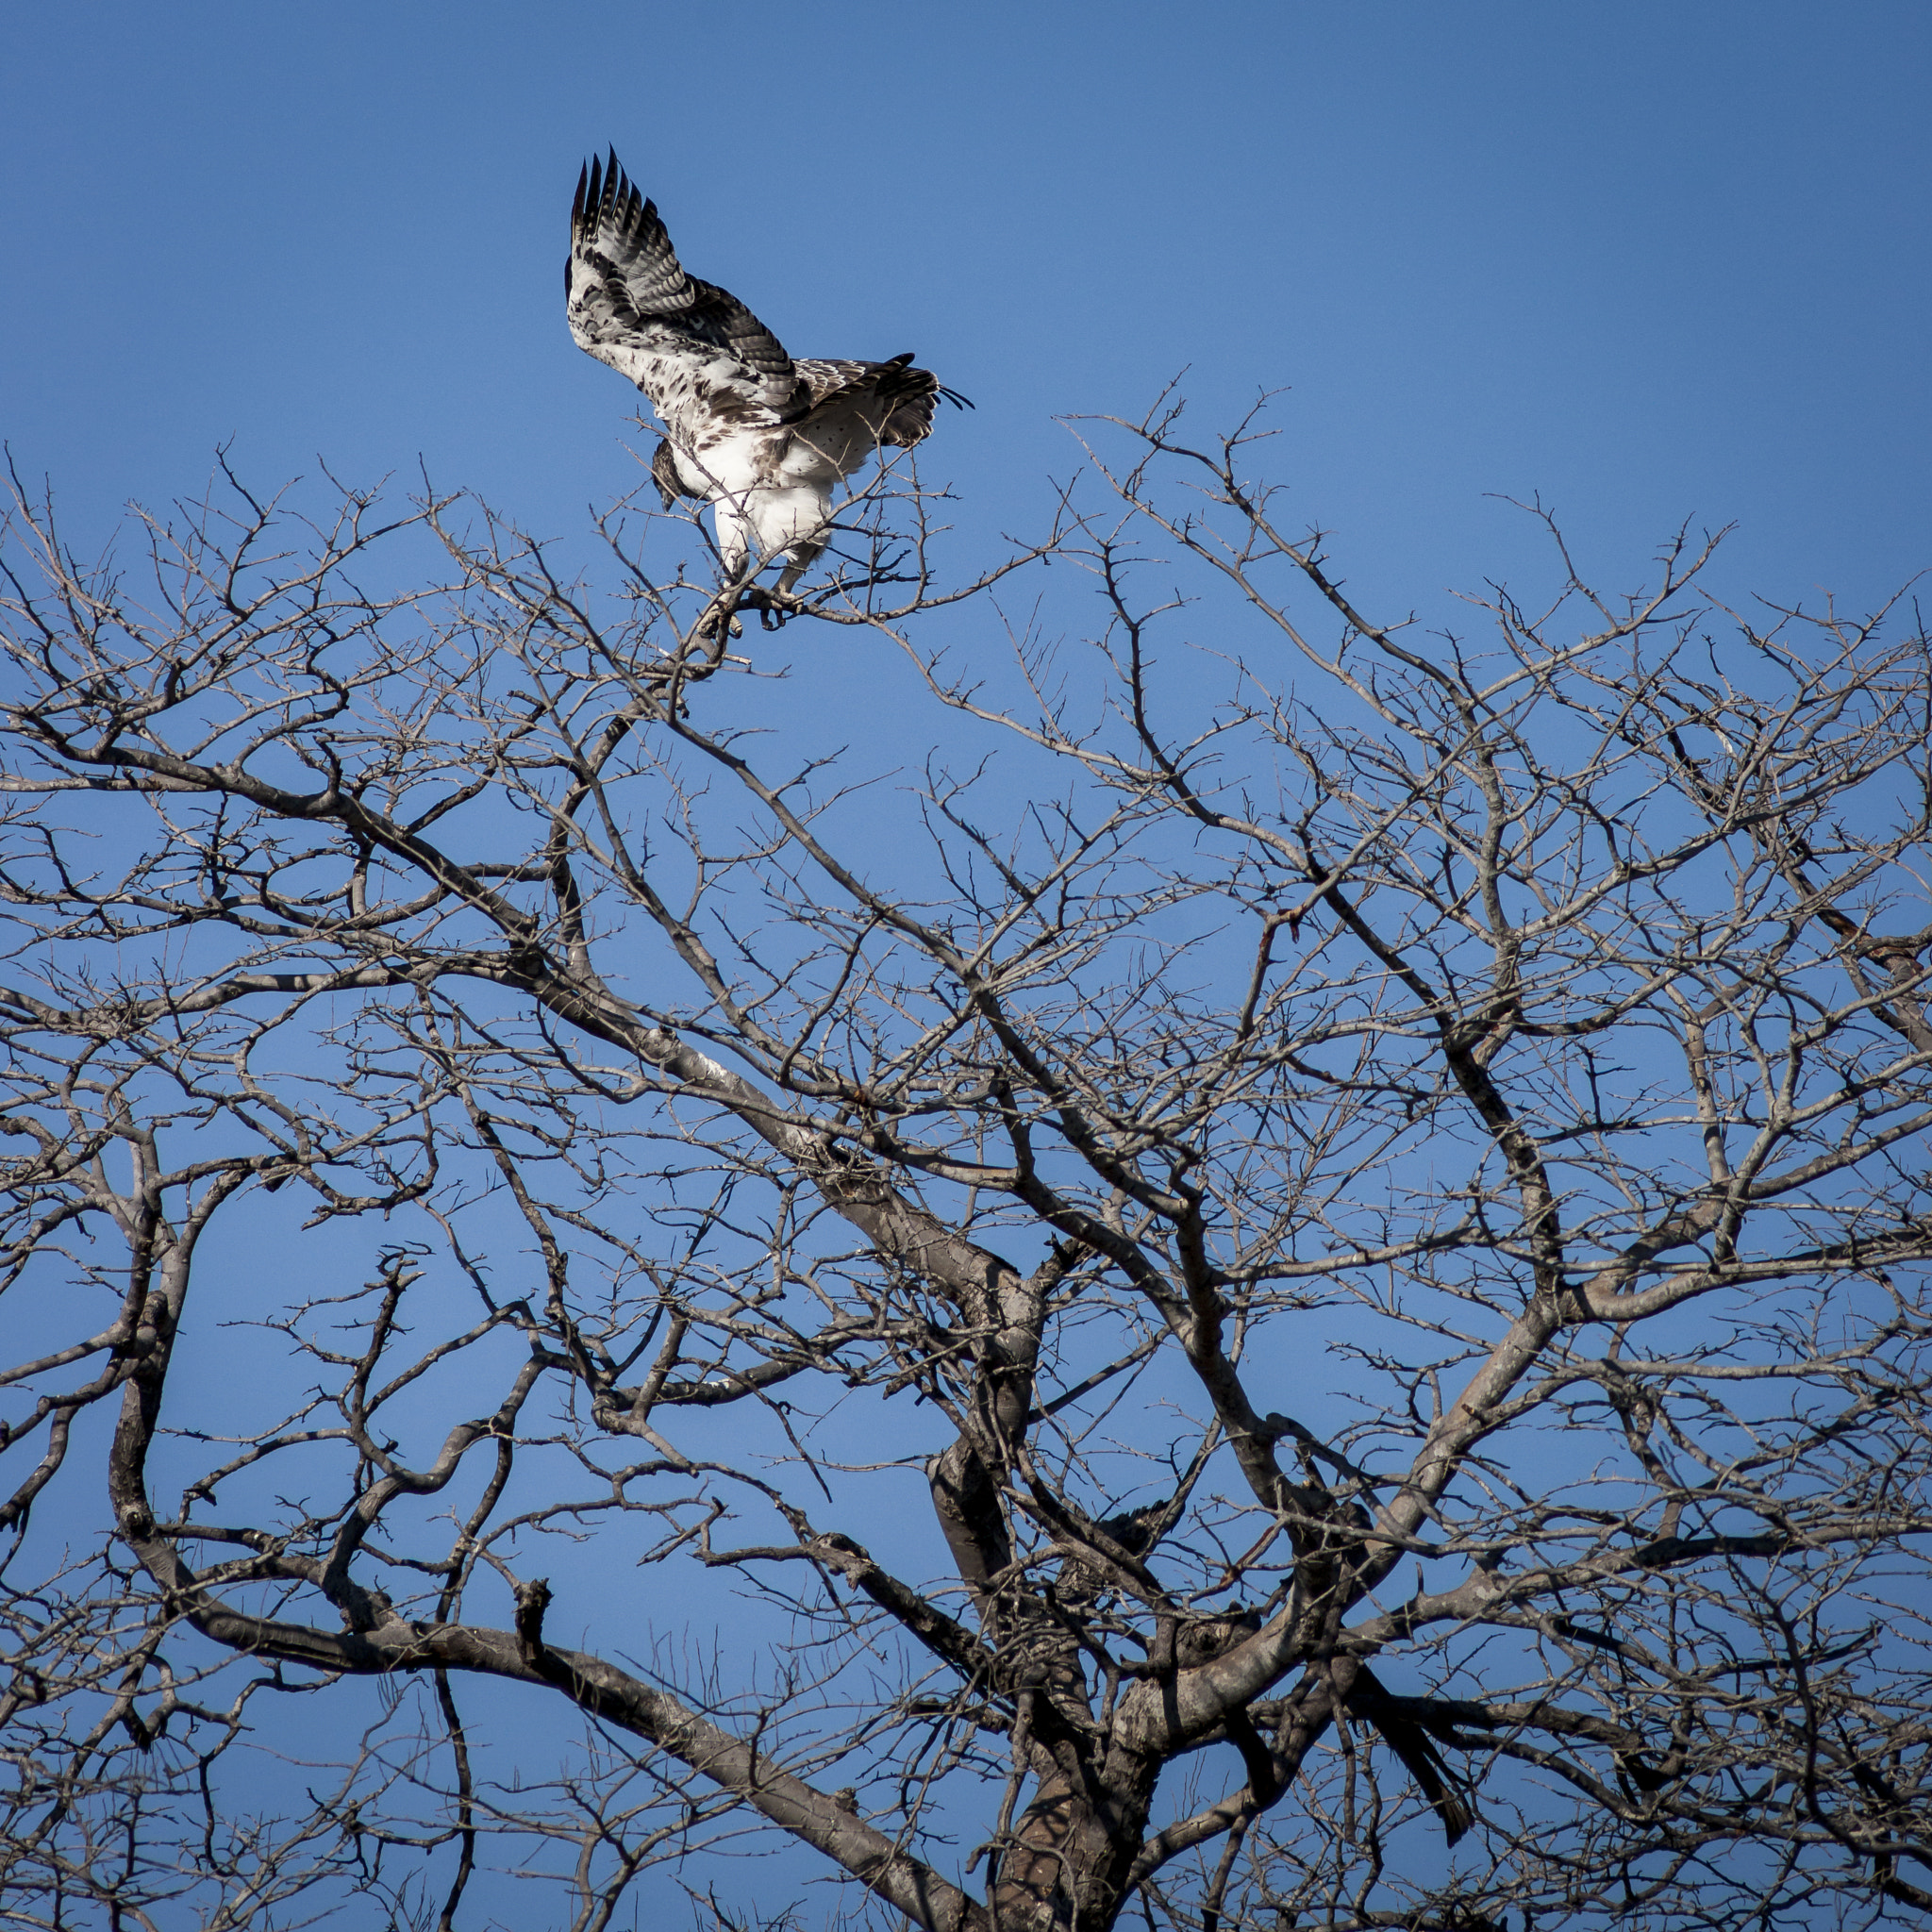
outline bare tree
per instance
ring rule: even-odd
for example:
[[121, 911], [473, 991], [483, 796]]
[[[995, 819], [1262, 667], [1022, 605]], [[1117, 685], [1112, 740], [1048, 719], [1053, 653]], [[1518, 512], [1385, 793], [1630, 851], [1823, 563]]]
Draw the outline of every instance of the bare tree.
[[[1249, 431], [1196, 448], [1169, 414], [1091, 426], [1092, 464], [1044, 541], [959, 589], [937, 575], [934, 499], [895, 471], [847, 508], [841, 562], [782, 635], [733, 639], [679, 521], [620, 510], [588, 575], [462, 500], [341, 497], [322, 522], [236, 485], [142, 529], [140, 565], [83, 565], [24, 493], [8, 530], [6, 1254], [6, 1898], [20, 1924], [290, 1925], [342, 1909], [400, 1924], [605, 1926], [681, 1883], [701, 1923], [806, 1925], [846, 1912], [940, 1932], [1104, 1932], [1127, 1912], [1153, 1927], [1869, 1924], [1932, 1907], [1926, 1809], [1928, 859], [1932, 658], [1905, 613], [1725, 609], [1699, 589], [1711, 546], [1672, 542], [1627, 598], [1590, 591], [1552, 528], [1553, 594], [1471, 599], [1465, 635], [1376, 621], [1251, 475]], [[851, 718], [843, 747], [771, 675], [787, 660]], [[895, 677], [926, 721], [908, 744], [868, 695]], [[727, 1862], [775, 1834], [809, 1853], [760, 1869]]]

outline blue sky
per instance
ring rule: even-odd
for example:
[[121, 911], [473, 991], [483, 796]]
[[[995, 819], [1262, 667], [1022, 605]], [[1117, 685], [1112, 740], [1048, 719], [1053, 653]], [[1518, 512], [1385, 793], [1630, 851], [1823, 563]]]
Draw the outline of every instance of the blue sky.
[[77, 535], [102, 530], [118, 502], [195, 490], [220, 442], [258, 486], [329, 463], [358, 482], [424, 464], [545, 532], [581, 528], [584, 506], [632, 485], [628, 387], [570, 346], [558, 274], [569, 197], [581, 157], [609, 142], [658, 201], [690, 266], [741, 293], [797, 353], [918, 354], [979, 407], [944, 424], [924, 470], [958, 486], [968, 537], [1027, 527], [1076, 455], [1056, 414], [1139, 410], [1181, 369], [1204, 428], [1265, 389], [1286, 388], [1273, 465], [1385, 615], [1514, 567], [1529, 537], [1491, 494], [1543, 493], [1607, 579], [1620, 585], [1676, 523], [1737, 524], [1725, 588], [1871, 601], [1932, 559], [1926, 115], [1932, 14], [1917, 4], [1311, 5], [814, 6], [184, 5], [8, 8], [0, 85], [1, 429], [28, 475], [52, 477]]
[[610, 142], [662, 210], [689, 267], [742, 296], [797, 354], [918, 355], [978, 407], [942, 419], [921, 473], [954, 483], [965, 560], [1038, 526], [1078, 450], [1057, 416], [1141, 410], [1179, 373], [1204, 431], [1280, 389], [1271, 464], [1373, 614], [1445, 613], [1444, 589], [1531, 568], [1533, 532], [1496, 497], [1540, 494], [1561, 512], [1585, 565], [1625, 589], [1678, 524], [1740, 525], [1715, 581], [1731, 594], [1874, 603], [1932, 562], [1931, 9], [1921, 4], [1383, 4], [737, 7], [133, 4], [8, 6], [0, 65], [0, 430], [27, 479], [50, 478], [81, 549], [103, 541], [122, 503], [197, 491], [218, 445], [258, 488], [316, 470], [468, 485], [537, 532], [580, 533], [588, 507], [637, 486], [633, 391], [570, 343], [560, 276], [570, 194], [583, 156]]

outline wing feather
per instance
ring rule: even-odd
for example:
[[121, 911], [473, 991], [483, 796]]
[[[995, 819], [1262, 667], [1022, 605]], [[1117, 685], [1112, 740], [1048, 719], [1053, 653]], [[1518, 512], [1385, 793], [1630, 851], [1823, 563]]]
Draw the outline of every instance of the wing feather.
[[809, 406], [809, 394], [781, 343], [745, 306], [726, 291], [689, 275], [680, 264], [657, 209], [626, 178], [612, 150], [607, 167], [592, 159], [581, 173], [572, 211], [571, 250], [566, 266], [567, 311], [572, 333], [581, 347], [637, 383], [679, 441], [698, 450], [737, 430], [796, 421]]
[[842, 474], [857, 466], [879, 444], [908, 448], [923, 440], [930, 430], [937, 400], [943, 397], [960, 407], [972, 407], [965, 398], [941, 386], [931, 372], [913, 366], [909, 351], [883, 362], [833, 358], [799, 358], [794, 365], [810, 394], [810, 409], [798, 433], [841, 443], [840, 467]]

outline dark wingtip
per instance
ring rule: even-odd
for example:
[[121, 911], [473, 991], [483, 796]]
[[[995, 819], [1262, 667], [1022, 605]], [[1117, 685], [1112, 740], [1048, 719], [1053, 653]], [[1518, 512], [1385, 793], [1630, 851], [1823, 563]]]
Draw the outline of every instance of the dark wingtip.
[[600, 218], [604, 194], [604, 176], [600, 161], [593, 156], [587, 164], [585, 180], [582, 220], [584, 231], [588, 233], [595, 230]]
[[608, 149], [600, 213], [614, 228], [622, 230], [635, 227], [638, 219], [637, 205], [639, 198], [635, 186], [627, 179], [612, 145]]
[[572, 233], [574, 237], [579, 232], [586, 201], [590, 166], [588, 162], [581, 169], [572, 207], [571, 217]]

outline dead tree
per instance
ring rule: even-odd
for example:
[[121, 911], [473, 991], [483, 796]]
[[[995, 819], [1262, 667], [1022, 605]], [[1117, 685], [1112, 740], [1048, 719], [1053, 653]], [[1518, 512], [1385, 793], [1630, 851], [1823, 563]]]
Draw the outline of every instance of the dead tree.
[[[334, 1908], [409, 1924], [604, 1926], [655, 1883], [711, 1922], [808, 1924], [868, 1903], [930, 1932], [1107, 1932], [1124, 1913], [1174, 1928], [1870, 1923], [1927, 1908], [1925, 1606], [1932, 660], [1903, 613], [1726, 609], [1701, 590], [1711, 545], [1670, 544], [1633, 596], [1590, 591], [1561, 549], [1541, 608], [1495, 591], [1434, 632], [1366, 610], [1251, 474], [1245, 435], [1194, 448], [1169, 416], [1092, 426], [1092, 466], [1045, 541], [960, 590], [935, 575], [929, 498], [891, 477], [848, 510], [842, 559], [781, 638], [730, 636], [666, 518], [613, 515], [601, 565], [574, 572], [467, 501], [343, 496], [320, 522], [239, 488], [144, 525], [141, 564], [84, 566], [23, 494], [7, 531], [5, 1159], [6, 1895], [22, 1924], [276, 1925]], [[721, 1857], [764, 1832], [798, 1848], [761, 1880]]]

